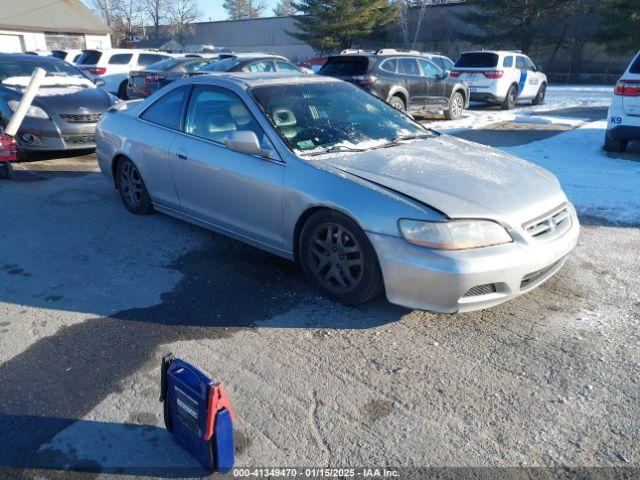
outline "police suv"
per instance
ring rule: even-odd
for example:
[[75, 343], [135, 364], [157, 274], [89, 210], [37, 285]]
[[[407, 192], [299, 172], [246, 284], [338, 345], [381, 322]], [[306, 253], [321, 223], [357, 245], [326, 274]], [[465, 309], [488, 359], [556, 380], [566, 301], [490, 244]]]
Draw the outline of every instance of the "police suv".
[[476, 51], [464, 53], [460, 56], [451, 71], [451, 77], [458, 78], [468, 84], [472, 101], [482, 101], [501, 105], [502, 109], [513, 109], [519, 100], [531, 100], [535, 106], [544, 103], [547, 84], [547, 78], [526, 55], [512, 51]]
[[614, 152], [623, 152], [627, 147], [629, 141], [640, 141], [640, 51], [617, 82], [608, 112], [608, 124], [604, 144], [604, 150]]

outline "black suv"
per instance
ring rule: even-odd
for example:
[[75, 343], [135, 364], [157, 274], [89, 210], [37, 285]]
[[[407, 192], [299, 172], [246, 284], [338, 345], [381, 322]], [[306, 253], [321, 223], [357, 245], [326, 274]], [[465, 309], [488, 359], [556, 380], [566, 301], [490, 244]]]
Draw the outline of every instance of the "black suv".
[[364, 90], [382, 99], [398, 109], [413, 113], [444, 112], [446, 119], [458, 119], [469, 105], [469, 91], [467, 85], [449, 77], [449, 73], [442, 70], [433, 62], [419, 52], [388, 49], [384, 49], [376, 52], [345, 50], [339, 55], [330, 57], [318, 73], [347, 81], [355, 84]]

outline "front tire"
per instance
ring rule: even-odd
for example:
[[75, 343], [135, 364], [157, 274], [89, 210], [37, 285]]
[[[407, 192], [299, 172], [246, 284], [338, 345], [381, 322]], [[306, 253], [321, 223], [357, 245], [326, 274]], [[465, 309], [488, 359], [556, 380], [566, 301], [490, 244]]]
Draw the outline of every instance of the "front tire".
[[540, 105], [544, 104], [546, 93], [546, 85], [544, 82], [540, 87], [536, 96], [533, 100], [532, 103], [534, 105]]
[[340, 213], [331, 211], [321, 211], [312, 215], [303, 226], [299, 241], [299, 262], [309, 282], [324, 295], [341, 303], [349, 305], [356, 305], [364, 303], [379, 295], [383, 288], [382, 276], [375, 251], [363, 230], [350, 218]]
[[615, 139], [611, 138], [608, 132], [605, 132], [605, 138], [603, 148], [605, 151], [615, 153], [621, 153], [625, 151], [628, 145], [628, 141], [623, 139]]
[[394, 108], [401, 111], [406, 111], [406, 106], [404, 101], [400, 96], [396, 95], [395, 95], [390, 98], [389, 104]]
[[516, 99], [517, 89], [515, 85], [511, 85], [504, 100], [501, 105], [501, 110], [511, 110], [515, 108], [516, 104]]
[[140, 215], [150, 214], [153, 210], [152, 202], [140, 173], [135, 164], [130, 159], [122, 159], [117, 166], [116, 181], [120, 196], [125, 206], [130, 212]]
[[464, 109], [464, 98], [460, 92], [454, 92], [450, 99], [448, 109], [444, 113], [446, 119], [450, 120], [454, 120], [458, 119], [462, 116]]

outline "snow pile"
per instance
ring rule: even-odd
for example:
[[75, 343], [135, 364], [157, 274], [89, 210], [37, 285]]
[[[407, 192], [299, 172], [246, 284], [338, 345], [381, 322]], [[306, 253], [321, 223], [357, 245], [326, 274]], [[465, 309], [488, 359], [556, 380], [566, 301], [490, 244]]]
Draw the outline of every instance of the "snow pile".
[[636, 225], [640, 224], [640, 157], [638, 162], [630, 160], [613, 158], [601, 149], [606, 127], [606, 119], [586, 124], [574, 130], [563, 133], [548, 139], [514, 147], [504, 148], [504, 150], [519, 156], [553, 172], [559, 179], [567, 195], [574, 204], [581, 215], [615, 223]]

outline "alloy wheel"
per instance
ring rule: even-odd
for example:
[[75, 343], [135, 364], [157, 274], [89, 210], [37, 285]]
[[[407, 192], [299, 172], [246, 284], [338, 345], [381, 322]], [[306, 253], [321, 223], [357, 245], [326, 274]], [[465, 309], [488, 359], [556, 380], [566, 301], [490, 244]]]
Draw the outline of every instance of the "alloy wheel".
[[352, 233], [344, 225], [332, 223], [323, 223], [316, 227], [309, 238], [308, 253], [308, 264], [317, 280], [330, 291], [336, 293], [345, 293], [354, 290], [361, 282], [364, 272], [364, 260], [362, 248]]
[[462, 96], [458, 94], [455, 94], [452, 99], [451, 112], [453, 117], [456, 118], [460, 117], [462, 114], [464, 109]]
[[123, 197], [127, 202], [131, 208], [135, 208], [139, 206], [141, 201], [143, 189], [142, 179], [136, 166], [132, 162], [128, 161], [122, 166], [119, 182], [119, 187], [123, 193]]

